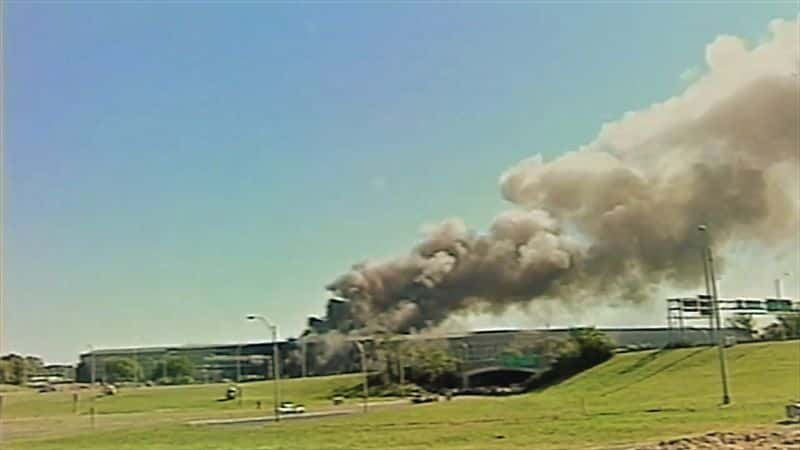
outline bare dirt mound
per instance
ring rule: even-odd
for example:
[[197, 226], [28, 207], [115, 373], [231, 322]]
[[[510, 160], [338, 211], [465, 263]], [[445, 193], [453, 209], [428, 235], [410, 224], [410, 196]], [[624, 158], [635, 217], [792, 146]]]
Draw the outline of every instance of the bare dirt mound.
[[791, 430], [777, 431], [761, 431], [746, 433], [713, 432], [700, 436], [675, 439], [648, 446], [636, 447], [630, 450], [692, 450], [709, 449], [754, 450], [800, 450], [800, 426]]

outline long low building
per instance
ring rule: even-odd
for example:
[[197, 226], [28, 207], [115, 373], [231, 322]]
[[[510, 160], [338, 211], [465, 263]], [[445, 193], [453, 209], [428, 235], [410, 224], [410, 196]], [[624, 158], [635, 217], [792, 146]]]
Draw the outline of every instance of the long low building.
[[[194, 369], [193, 378], [198, 381], [247, 380], [268, 379], [273, 377], [271, 360], [273, 352], [272, 342], [237, 344], [101, 349], [81, 354], [76, 376], [79, 382], [90, 382], [94, 366], [94, 380], [107, 382], [106, 364], [116, 358], [132, 359], [141, 366], [142, 380], [157, 380], [168, 374], [158, 373], [163, 367], [163, 362], [173, 358], [188, 358]], [[509, 350], [534, 346], [536, 342], [545, 339], [568, 339], [571, 330], [567, 328], [522, 330], [491, 330], [457, 334], [439, 335], [422, 334], [396, 335], [397, 339], [441, 344], [452, 355], [475, 370], [482, 368], [515, 365], [541, 366], [542, 360], [535, 355], [522, 355], [522, 360], [510, 361]], [[359, 370], [358, 355], [354, 342], [358, 340], [372, 340], [364, 336], [325, 333], [306, 335], [298, 339], [278, 342], [282, 377], [296, 377], [304, 375], [324, 375], [353, 372]], [[639, 347], [656, 348], [679, 342], [694, 345], [709, 344], [713, 338], [707, 328], [610, 328], [600, 329], [620, 348]], [[745, 342], [752, 339], [746, 330], [724, 329], [725, 335], [739, 342]]]
[[[142, 370], [137, 381], [154, 380], [169, 377], [165, 370], [165, 362], [177, 358], [188, 358], [193, 368], [193, 378], [198, 381], [245, 380], [273, 378], [271, 359], [273, 354], [273, 344], [269, 342], [253, 343], [210, 345], [196, 345], [99, 349], [81, 354], [76, 373], [77, 381], [87, 383], [93, 379], [99, 382], [110, 381], [106, 369], [109, 362], [116, 359], [134, 360]], [[294, 341], [278, 341], [279, 354], [283, 362], [281, 366], [284, 373], [295, 370], [294, 360], [297, 346]]]

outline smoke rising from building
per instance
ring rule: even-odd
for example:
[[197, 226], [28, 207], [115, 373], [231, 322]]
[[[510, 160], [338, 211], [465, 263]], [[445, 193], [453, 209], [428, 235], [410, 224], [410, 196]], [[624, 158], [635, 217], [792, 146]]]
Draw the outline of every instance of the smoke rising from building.
[[770, 25], [771, 39], [751, 48], [737, 37], [721, 36], [706, 47], [707, 71], [680, 95], [640, 111], [627, 113], [619, 121], [605, 125], [592, 143], [548, 162], [537, 155], [507, 170], [500, 178], [501, 193], [514, 207], [496, 216], [486, 233], [470, 231], [461, 219], [453, 218], [425, 230], [423, 240], [407, 254], [387, 261], [359, 263], [327, 288], [351, 301], [352, 327], [377, 326], [401, 332], [440, 323], [452, 314], [465, 311], [502, 312], [512, 305], [525, 304], [543, 297], [585, 301], [611, 295], [634, 302], [649, 299], [655, 286], [664, 283], [684, 287], [701, 286], [700, 254], [704, 236], [696, 231], [699, 223], [710, 225], [717, 248], [734, 239], [775, 246], [796, 238], [800, 205], [800, 35], [797, 21], [774, 20]]

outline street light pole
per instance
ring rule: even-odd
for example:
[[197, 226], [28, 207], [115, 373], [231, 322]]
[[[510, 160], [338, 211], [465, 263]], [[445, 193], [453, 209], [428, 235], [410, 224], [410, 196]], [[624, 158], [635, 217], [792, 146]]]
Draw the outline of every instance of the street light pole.
[[468, 388], [468, 378], [466, 375], [466, 362], [469, 356], [468, 354], [469, 350], [469, 343], [463, 342], [460, 344], [463, 350], [462, 355], [461, 369], [462, 383], [462, 389]]
[[134, 382], [137, 386], [139, 382], [139, 362], [138, 351], [138, 347], [134, 347], [133, 349], [135, 365], [134, 370]]
[[711, 235], [706, 225], [699, 225], [698, 230], [704, 233], [706, 237], [706, 250], [705, 254], [708, 264], [708, 270], [711, 300], [717, 328], [718, 353], [720, 364], [720, 370], [723, 393], [722, 404], [727, 405], [731, 403], [731, 399], [729, 391], [727, 367], [725, 353], [725, 338], [722, 326], [719, 302], [718, 293], [715, 277], [714, 264]]
[[301, 368], [302, 374], [302, 378], [305, 378], [307, 375], [307, 345], [306, 338], [302, 336], [301, 340], [302, 362]]
[[705, 245], [703, 248], [702, 255], [706, 293], [707, 299], [709, 303], [709, 341], [711, 345], [713, 345], [715, 336], [715, 315], [713, 308], [713, 303], [711, 297], [711, 292], [709, 268], [707, 254], [707, 249]]
[[368, 406], [368, 378], [366, 364], [366, 356], [364, 347], [362, 341], [356, 341], [355, 344], [360, 354], [362, 375], [363, 379], [363, 393], [364, 397], [363, 406], [363, 412], [367, 414]]
[[273, 361], [273, 394], [274, 398], [275, 420], [277, 423], [280, 419], [280, 413], [279, 409], [280, 393], [279, 385], [280, 381], [280, 366], [279, 351], [277, 341], [277, 326], [272, 324], [272, 339]]
[[88, 346], [90, 352], [91, 364], [90, 376], [91, 382], [91, 386], [90, 393], [91, 397], [90, 414], [90, 420], [92, 429], [96, 428], [95, 427], [95, 404], [96, 390], [95, 386], [96, 380], [96, 359], [94, 349], [92, 345]]
[[272, 336], [273, 384], [274, 410], [274, 417], [276, 422], [280, 422], [280, 414], [279, 410], [280, 398], [280, 390], [279, 386], [280, 378], [279, 351], [278, 353], [277, 335], [278, 331], [277, 326], [261, 315], [248, 315], [247, 320], [258, 320], [265, 324], [271, 331]]
[[93, 347], [94, 346], [90, 345], [88, 346], [91, 358], [91, 369], [90, 373], [91, 385], [93, 389], [95, 384], [96, 378], [96, 359]]
[[236, 366], [236, 379], [237, 387], [240, 382], [241, 376], [241, 345], [237, 345]]

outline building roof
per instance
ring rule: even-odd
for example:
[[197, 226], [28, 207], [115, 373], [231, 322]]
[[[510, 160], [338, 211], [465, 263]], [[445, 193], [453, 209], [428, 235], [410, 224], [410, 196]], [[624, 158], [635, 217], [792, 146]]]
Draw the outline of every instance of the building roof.
[[[149, 353], [161, 353], [175, 351], [184, 351], [210, 349], [231, 349], [241, 347], [267, 345], [272, 345], [272, 341], [260, 341], [258, 342], [235, 343], [213, 344], [189, 344], [173, 346], [143, 347], [127, 347], [117, 348], [95, 349], [91, 351], [87, 351], [80, 354], [83, 357], [92, 355], [99, 356], [128, 355], [134, 352], [142, 354]], [[285, 345], [290, 341], [284, 340], [277, 340], [278, 345]]]

